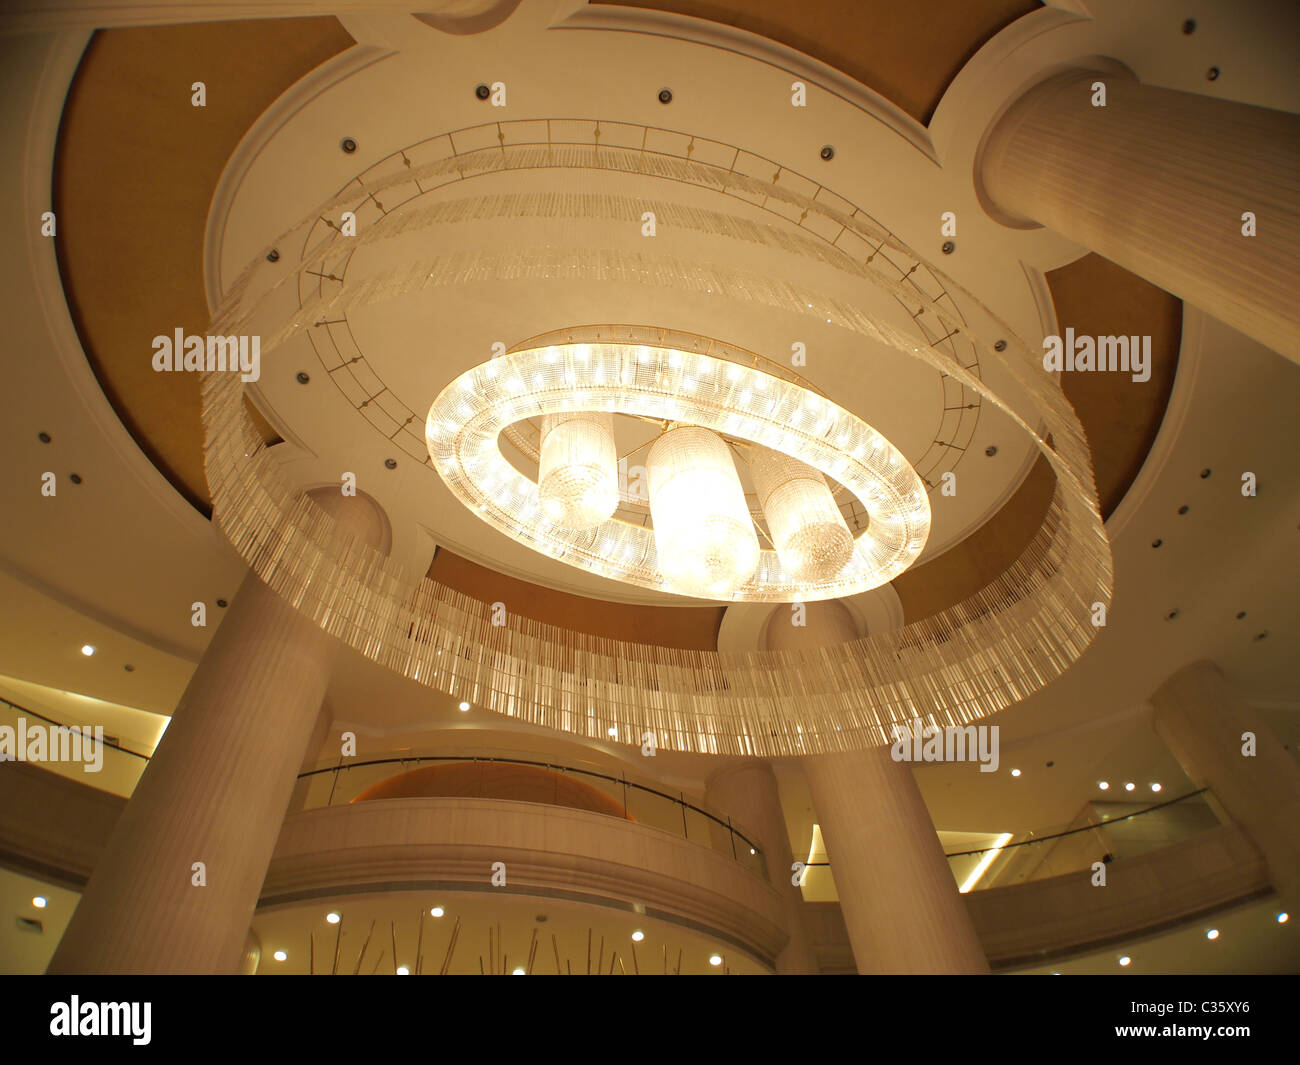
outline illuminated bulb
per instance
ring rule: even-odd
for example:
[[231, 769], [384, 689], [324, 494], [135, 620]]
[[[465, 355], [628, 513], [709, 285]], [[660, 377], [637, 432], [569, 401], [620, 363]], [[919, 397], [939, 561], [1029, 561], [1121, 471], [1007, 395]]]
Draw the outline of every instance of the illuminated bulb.
[[327, 913], [326, 919], [327, 923], [334, 924], [338, 924], [341, 919], [340, 915], [336, 912]]
[[682, 594], [711, 598], [727, 596], [752, 577], [759, 561], [759, 544], [732, 457], [725, 443], [716, 433], [693, 425], [671, 429], [654, 442], [647, 459], [651, 508], [659, 568], [669, 588]]
[[80, 649], [82, 654], [88, 657], [93, 655], [96, 649], [93, 645], [85, 644]]
[[1014, 777], [1018, 777], [1021, 775], [1021, 771], [1017, 768], [1013, 768], [1011, 771], [1011, 775]]
[[1131, 958], [1126, 955], [1122, 956], [1118, 959], [1118, 964], [1123, 967], [1127, 967], [1131, 962]]
[[608, 735], [611, 737], [617, 737], [617, 727], [610, 727], [608, 730]]
[[1103, 780], [1098, 783], [1099, 790], [1108, 790], [1109, 786], [1110, 786], [1108, 782]]
[[1218, 939], [1220, 932], [1216, 929], [1211, 929], [1206, 932], [1206, 938], [1212, 941]]
[[402, 976], [409, 975], [409, 969], [404, 966], [399, 966], [396, 970], [396, 975]]
[[1286, 923], [1289, 919], [1289, 913], [1285, 911], [1278, 913], [1276, 917], [1277, 923]]
[[45, 908], [48, 904], [48, 900], [42, 896], [34, 896], [31, 901], [32, 906], [39, 909]]
[[436, 906], [430, 909], [431, 917], [438, 918], [443, 916], [445, 911], [441, 906]]
[[459, 704], [459, 710], [463, 712], [467, 712], [470, 708], [470, 703], [466, 701], [461, 701]]
[[1157, 782], [1153, 782], [1150, 786], [1150, 790], [1157, 793], [1162, 790], [1162, 786]]
[[275, 961], [280, 962], [287, 960], [287, 953], [282, 950], [276, 950], [273, 955]]
[[595, 528], [609, 519], [618, 505], [618, 469], [611, 414], [607, 412], [583, 412], [571, 414], [549, 415], [544, 419], [541, 440], [538, 491], [543, 512], [548, 520], [567, 529], [580, 530]]
[[709, 959], [709, 964], [716, 967], [721, 965], [723, 960], [721, 956], [717, 954], [712, 954]]
[[1132, 792], [1135, 788], [1135, 784], [1131, 782], [1126, 782], [1124, 786], [1126, 791]]
[[637, 930], [632, 933], [631, 937], [634, 942], [641, 942], [644, 938], [644, 934], [641, 930]]
[[822, 474], [804, 463], [771, 449], [755, 446], [749, 454], [748, 463], [762, 510], [782, 567], [796, 580], [825, 580], [835, 577], [852, 559], [854, 545], [852, 536]]
[[522, 967], [517, 967], [512, 970], [512, 975], [526, 975], [525, 969]]

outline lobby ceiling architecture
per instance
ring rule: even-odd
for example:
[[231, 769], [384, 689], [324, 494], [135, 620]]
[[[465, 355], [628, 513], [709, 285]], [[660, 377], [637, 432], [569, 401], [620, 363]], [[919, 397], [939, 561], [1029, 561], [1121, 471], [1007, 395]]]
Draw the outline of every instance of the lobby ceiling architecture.
[[[595, 967], [693, 972], [1106, 972], [1117, 944], [1154, 972], [1300, 964], [1285, 914], [1300, 887], [1272, 779], [1291, 781], [1300, 749], [1295, 547], [1300, 479], [1291, 425], [1300, 396], [1300, 165], [1299, 16], [1290, 4], [1105, 0], [781, 4], [773, 0], [159, 0], [13, 0], [0, 15], [0, 223], [11, 236], [0, 293], [6, 319], [0, 713], [106, 731], [113, 768], [96, 795], [75, 772], [0, 777], [0, 792], [42, 807], [29, 826], [0, 821], [5, 899], [43, 892], [61, 942], [12, 948], [24, 968], [87, 971], [338, 972], [332, 914], [345, 914], [349, 965], [428, 972], [425, 918], [452, 958], [457, 925], [428, 912], [451, 905], [475, 940], [448, 972], [545, 971], [579, 971], [585, 936], [620, 941]], [[994, 738], [990, 761], [890, 757], [912, 726]], [[209, 869], [230, 863], [192, 923], [182, 889], [148, 872], [199, 842]], [[1247, 781], [1220, 748], [1244, 723], [1270, 738]], [[1110, 909], [1065, 881], [1115, 859]], [[1200, 962], [1202, 926], [1244, 937], [1223, 962]], [[79, 818], [104, 839], [57, 844]], [[916, 919], [884, 930], [881, 899]], [[656, 941], [653, 958], [621, 942], [635, 931]], [[123, 904], [148, 898], [157, 928]]]

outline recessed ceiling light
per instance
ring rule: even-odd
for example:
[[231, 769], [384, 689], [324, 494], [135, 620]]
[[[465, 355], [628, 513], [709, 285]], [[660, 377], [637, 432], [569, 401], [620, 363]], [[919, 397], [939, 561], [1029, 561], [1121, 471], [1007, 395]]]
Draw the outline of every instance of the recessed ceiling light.
[[1011, 775], [1014, 777], [1018, 777], [1021, 775], [1021, 771], [1017, 768], [1013, 768], [1011, 771]]
[[755, 848], [751, 847], [749, 851], [751, 855], [755, 855], [757, 853], [756, 852]]
[[96, 649], [93, 645], [85, 644], [80, 649], [81, 653], [85, 656], [89, 657], [95, 654]]
[[287, 953], [282, 950], [276, 950], [273, 955], [275, 961], [280, 962], [287, 960]]
[[712, 954], [709, 959], [709, 964], [716, 967], [721, 965], [723, 960], [721, 956], [717, 954]]
[[608, 735], [611, 737], [617, 737], [617, 727], [610, 727], [608, 730]]
[[1157, 782], [1152, 782], [1150, 785], [1150, 791], [1159, 793], [1162, 789], [1162, 785]]
[[1276, 919], [1278, 923], [1286, 923], [1289, 919], [1289, 913], [1285, 911], [1277, 913]]
[[436, 906], [430, 909], [431, 916], [435, 918], [439, 918], [443, 916], [445, 911], [441, 906]]
[[1131, 958], [1126, 955], [1119, 957], [1118, 961], [1119, 965], [1124, 967], [1128, 966], [1131, 962]]
[[512, 975], [526, 975], [526, 970], [522, 967], [517, 967], [512, 970]]
[[470, 703], [466, 701], [461, 701], [459, 704], [459, 710], [466, 713], [470, 708]]
[[336, 912], [331, 912], [326, 915], [326, 921], [331, 924], [337, 924], [340, 922], [341, 918], [340, 914]]
[[1126, 782], [1124, 786], [1126, 791], [1131, 791], [1135, 790], [1135, 784], [1132, 782]]
[[1216, 940], [1220, 934], [1218, 929], [1211, 929], [1206, 932], [1206, 938], [1209, 940]]
[[637, 930], [632, 933], [631, 937], [634, 942], [641, 942], [644, 938], [644, 934], [642, 930]]
[[399, 966], [396, 970], [396, 975], [404, 976], [409, 974], [409, 969], [405, 966]]
[[43, 896], [38, 895], [32, 898], [31, 903], [33, 907], [40, 909], [45, 908], [48, 904], [48, 900]]
[[1098, 782], [1098, 788], [1101, 790], [1108, 790], [1109, 786], [1110, 786], [1108, 781], [1103, 780]]

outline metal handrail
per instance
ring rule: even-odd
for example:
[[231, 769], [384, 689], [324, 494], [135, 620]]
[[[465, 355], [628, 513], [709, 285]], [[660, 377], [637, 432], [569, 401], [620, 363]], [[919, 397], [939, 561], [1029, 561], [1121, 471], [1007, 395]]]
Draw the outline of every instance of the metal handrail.
[[299, 780], [328, 773], [336, 773], [342, 770], [369, 766], [426, 762], [489, 762], [531, 766], [591, 776], [624, 787], [624, 794], [629, 787], [663, 798], [683, 808], [683, 819], [688, 809], [703, 816], [738, 837], [758, 854], [763, 852], [761, 847], [732, 826], [729, 819], [725, 820], [685, 800], [683, 794], [677, 797], [627, 779], [625, 775], [616, 777], [590, 770], [570, 767], [556, 763], [505, 757], [462, 755], [406, 756], [351, 762], [310, 770], [297, 775]]
[[80, 726], [68, 726], [47, 716], [16, 703], [0, 695], [0, 702], [21, 713], [35, 717], [59, 728], [71, 731], [75, 728], [81, 731], [83, 741], [97, 742], [107, 747], [146, 761], [151, 760], [149, 755], [126, 748], [109, 739], [97, 740], [93, 735], [82, 730]]

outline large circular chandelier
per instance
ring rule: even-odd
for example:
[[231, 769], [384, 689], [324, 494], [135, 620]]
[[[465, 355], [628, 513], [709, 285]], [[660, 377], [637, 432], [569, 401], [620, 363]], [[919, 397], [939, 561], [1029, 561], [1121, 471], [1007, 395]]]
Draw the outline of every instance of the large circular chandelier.
[[[923, 483], [901, 453], [871, 426], [806, 386], [736, 360], [739, 349], [706, 343], [711, 354], [687, 349], [685, 336], [628, 327], [589, 327], [540, 338], [467, 371], [448, 385], [430, 407], [425, 436], [434, 467], [464, 506], [519, 543], [590, 573], [674, 594], [730, 601], [813, 601], [855, 594], [886, 584], [910, 566], [925, 548], [931, 513]], [[650, 527], [613, 516], [618, 500], [618, 465], [611, 423], [615, 414], [658, 421], [664, 429], [647, 456]], [[537, 481], [513, 466], [501, 449], [501, 437], [532, 418], [542, 420]], [[870, 518], [854, 538], [825, 479], [841, 487]], [[753, 514], [735, 464], [739, 454], [756, 487]], [[757, 519], [771, 546], [760, 547]]]
[[[741, 150], [686, 132], [643, 129], [632, 147], [610, 145], [609, 126], [593, 120], [569, 130], [503, 119], [478, 128], [478, 149], [444, 135], [392, 156], [265, 245], [224, 293], [208, 330], [213, 335], [261, 333], [264, 361], [281, 344], [335, 328], [331, 323], [371, 303], [430, 288], [488, 281], [504, 287], [544, 279], [653, 286], [669, 294], [720, 295], [738, 313], [757, 305], [830, 325], [936, 368], [1006, 416], [1032, 440], [1056, 478], [1045, 520], [1005, 571], [975, 593], [907, 626], [819, 650], [740, 654], [696, 651], [590, 635], [511, 613], [502, 626], [492, 606], [408, 569], [341, 532], [284, 466], [282, 449], [265, 446], [237, 375], [211, 371], [202, 380], [206, 467], [217, 524], [259, 578], [313, 621], [370, 659], [416, 682], [524, 721], [595, 739], [652, 732], [662, 749], [780, 757], [889, 744], [894, 727], [920, 717], [941, 726], [966, 726], [1038, 691], [1069, 668], [1096, 638], [1095, 606], [1110, 602], [1113, 570], [1086, 438], [1057, 381], [1041, 372], [1041, 357], [971, 293], [936, 270], [858, 206], [775, 163], [752, 176], [728, 164]], [[327, 264], [356, 262], [356, 252], [467, 218], [548, 217], [578, 224], [635, 218], [617, 198], [521, 194], [422, 204], [417, 198], [448, 183], [467, 189], [492, 174], [562, 172], [623, 175], [660, 182], [666, 191], [687, 184], [770, 211], [771, 226], [717, 211], [653, 203], [659, 218], [714, 239], [783, 252], [904, 303], [918, 328], [902, 330], [807, 282], [656, 251], [598, 247], [438, 248], [361, 280], [327, 280]], [[762, 518], [775, 548], [762, 553], [750, 586], [760, 583], [769, 555], [791, 572], [833, 566], [836, 549], [814, 470], [846, 515], [854, 548], [839, 582], [863, 560], [863, 526], [842, 508], [845, 493], [870, 492], [863, 464], [833, 438], [803, 431], [769, 403], [755, 415], [775, 439], [747, 438], [683, 413], [678, 421], [709, 429], [743, 452], [755, 488], [749, 512]], [[428, 424], [436, 450], [465, 500], [496, 521], [521, 469], [489, 461], [525, 418], [615, 412], [615, 402], [549, 406], [520, 401], [533, 382], [515, 371], [553, 346], [560, 367], [564, 341], [533, 344], [469, 372], [469, 386], [443, 395], [446, 424]], [[555, 537], [548, 554], [576, 558], [588, 545], [595, 560], [614, 559], [599, 539], [627, 506], [586, 532], [565, 532], [542, 520], [536, 476], [520, 487], [519, 505], [532, 498], [540, 519], [520, 529]], [[669, 343], [644, 340], [615, 345], [624, 366], [629, 351], [676, 372]], [[979, 360], [995, 365], [1026, 398], [1023, 407], [1004, 396], [979, 372]], [[583, 498], [606, 480], [555, 481], [553, 499]], [[414, 188], [410, 207], [381, 212], [376, 196]], [[801, 464], [763, 474], [761, 447]], [[346, 209], [364, 223], [353, 238], [329, 223]], [[878, 506], [866, 528], [876, 545], [887, 530]], [[794, 588], [770, 580], [763, 598], [794, 598]], [[893, 491], [904, 466], [871, 486], [877, 495]], [[302, 248], [291, 272], [270, 251]], [[951, 346], [959, 336], [979, 357], [972, 363]], [[794, 495], [821, 500], [793, 508], [781, 500]], [[644, 564], [656, 551], [652, 530], [646, 529]], [[566, 464], [564, 443], [549, 463]], [[298, 285], [299, 305], [281, 297]], [[719, 358], [724, 383], [732, 362]]]

